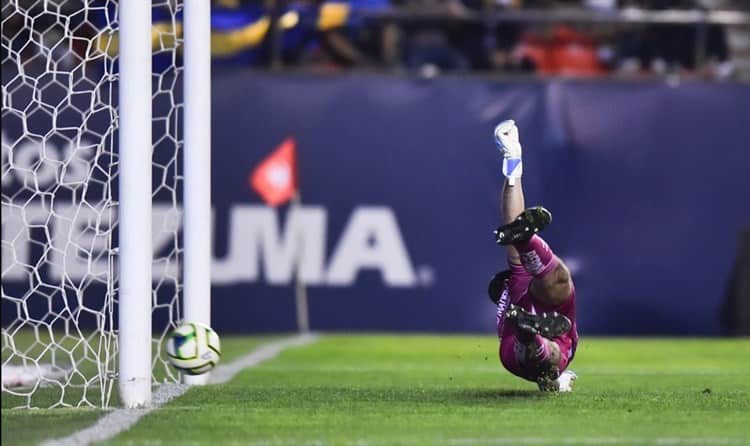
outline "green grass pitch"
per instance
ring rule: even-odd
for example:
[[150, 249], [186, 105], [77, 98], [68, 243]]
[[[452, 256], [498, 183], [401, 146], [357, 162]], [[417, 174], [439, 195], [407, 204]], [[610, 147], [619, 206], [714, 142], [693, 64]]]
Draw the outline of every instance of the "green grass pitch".
[[[503, 370], [497, 358], [497, 341], [491, 336], [380, 336], [324, 335], [314, 344], [284, 351], [280, 356], [244, 371], [227, 384], [195, 388], [142, 419], [133, 428], [106, 443], [120, 445], [262, 445], [339, 444], [345, 445], [438, 444], [460, 445], [573, 444], [750, 445], [750, 340], [708, 340], [583, 338], [571, 368], [580, 375], [572, 394], [541, 394], [533, 384], [514, 377]], [[2, 410], [2, 445], [33, 444], [47, 437], [65, 435], [90, 424], [102, 411], [69, 409], [33, 411]], [[259, 342], [255, 338], [232, 339], [233, 355], [239, 355], [245, 342], [248, 351]]]

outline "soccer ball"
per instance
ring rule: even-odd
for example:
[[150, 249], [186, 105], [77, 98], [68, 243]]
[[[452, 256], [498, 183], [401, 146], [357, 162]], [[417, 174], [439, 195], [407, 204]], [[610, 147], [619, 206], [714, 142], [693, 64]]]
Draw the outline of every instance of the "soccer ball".
[[221, 354], [220, 341], [217, 333], [207, 325], [195, 322], [187, 322], [175, 329], [169, 337], [165, 346], [170, 363], [177, 369], [189, 375], [199, 375], [210, 371], [219, 361]]

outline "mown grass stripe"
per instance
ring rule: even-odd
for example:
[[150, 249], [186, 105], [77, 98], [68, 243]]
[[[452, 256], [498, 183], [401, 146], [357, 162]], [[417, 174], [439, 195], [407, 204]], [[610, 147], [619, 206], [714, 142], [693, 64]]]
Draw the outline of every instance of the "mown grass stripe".
[[[129, 429], [134, 425], [144, 416], [185, 393], [190, 385], [169, 383], [160, 385], [152, 396], [152, 403], [150, 407], [141, 409], [117, 409], [100, 418], [95, 424], [72, 434], [66, 437], [48, 440], [42, 443], [42, 446], [85, 446], [95, 442], [107, 440]], [[218, 366], [213, 372], [209, 380], [209, 384], [220, 384], [230, 380], [243, 369], [252, 367], [262, 362], [273, 358], [287, 348], [305, 345], [315, 341], [317, 336], [309, 334], [295, 336], [261, 346], [250, 353], [228, 364]]]

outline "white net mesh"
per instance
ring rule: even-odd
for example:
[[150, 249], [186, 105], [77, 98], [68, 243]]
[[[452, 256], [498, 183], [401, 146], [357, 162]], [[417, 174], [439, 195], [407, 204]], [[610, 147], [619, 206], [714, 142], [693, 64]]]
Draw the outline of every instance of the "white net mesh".
[[[2, 2], [2, 376], [2, 407], [107, 406], [116, 400], [117, 318], [117, 109], [118, 85], [117, 1], [11, 0]], [[179, 236], [181, 180], [179, 163], [181, 95], [180, 86], [181, 4], [172, 0], [153, 1], [153, 215], [154, 270], [153, 315], [154, 342], [153, 355], [154, 381], [177, 378], [162, 359], [162, 341], [179, 317], [178, 297], [181, 292], [178, 263], [181, 253]]]

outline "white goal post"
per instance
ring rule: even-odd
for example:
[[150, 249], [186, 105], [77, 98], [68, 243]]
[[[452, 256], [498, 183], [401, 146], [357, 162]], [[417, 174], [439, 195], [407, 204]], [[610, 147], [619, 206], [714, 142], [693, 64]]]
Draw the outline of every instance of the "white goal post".
[[[206, 0], [10, 0], [2, 4], [2, 64], [2, 354], [4, 407], [108, 407], [116, 394], [125, 407], [149, 406], [153, 384], [181, 379], [164, 359], [163, 342], [179, 321], [210, 322], [211, 205], [210, 200], [210, 2]], [[207, 376], [182, 379], [189, 384], [205, 384]]]
[[[184, 55], [185, 75], [184, 79], [185, 101], [184, 117], [185, 123], [185, 157], [184, 242], [185, 246], [184, 265], [184, 308], [186, 320], [198, 322], [211, 326], [210, 275], [212, 253], [211, 244], [212, 225], [211, 208], [211, 112], [211, 55], [210, 2], [205, 0], [185, 0], [184, 31], [185, 51]], [[184, 375], [183, 380], [189, 384], [207, 384], [208, 374], [196, 376]]]
[[150, 0], [126, 0], [119, 4], [119, 186], [120, 195], [118, 209], [119, 237], [119, 388], [121, 401], [125, 407], [145, 407], [151, 403], [151, 306], [152, 246], [151, 239], [142, 236], [152, 233], [151, 173], [151, 81], [152, 63], [150, 34], [152, 26]]

